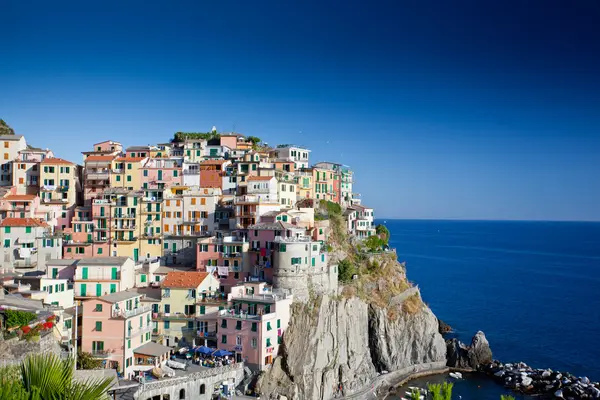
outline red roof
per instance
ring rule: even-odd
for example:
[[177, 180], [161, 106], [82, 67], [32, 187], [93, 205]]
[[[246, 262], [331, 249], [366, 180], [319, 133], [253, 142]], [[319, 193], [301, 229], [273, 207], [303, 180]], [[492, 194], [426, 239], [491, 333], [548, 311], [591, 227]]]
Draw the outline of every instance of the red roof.
[[69, 161], [59, 158], [46, 158], [40, 163], [43, 164], [49, 164], [53, 165], [62, 164], [71, 165], [75, 165], [75, 164]]
[[161, 283], [161, 287], [168, 288], [197, 288], [204, 280], [209, 274], [206, 272], [196, 272], [192, 271], [190, 272], [169, 272], [166, 277]]
[[268, 181], [275, 177], [273, 176], [250, 176], [249, 178], [248, 176], [248, 181]]
[[37, 219], [31, 218], [6, 218], [0, 223], [0, 227], [49, 227], [46, 223]]
[[228, 161], [229, 160], [216, 159], [214, 160], [209, 160], [201, 161], [201, 164], [204, 165], [221, 165]]
[[5, 197], [4, 196], [4, 200], [13, 201], [32, 201], [38, 196], [32, 195], [9, 195]]
[[139, 162], [144, 160], [148, 157], [117, 157], [115, 161], [134, 162]]
[[85, 160], [85, 162], [92, 161], [92, 162], [105, 161], [112, 161], [115, 157], [116, 156], [108, 155], [105, 156], [101, 155], [89, 155]]

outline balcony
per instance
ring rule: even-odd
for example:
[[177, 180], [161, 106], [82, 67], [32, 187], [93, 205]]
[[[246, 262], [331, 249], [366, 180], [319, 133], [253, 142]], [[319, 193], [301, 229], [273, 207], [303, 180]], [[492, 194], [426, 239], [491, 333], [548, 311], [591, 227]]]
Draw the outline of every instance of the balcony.
[[55, 191], [57, 188], [57, 186], [55, 185], [43, 185], [41, 188], [42, 191]]
[[227, 299], [224, 294], [220, 296], [218, 295], [214, 295], [206, 296], [202, 298], [198, 298], [196, 301], [197, 304], [202, 305], [222, 305], [226, 303], [227, 303]]
[[201, 170], [195, 170], [188, 169], [183, 171], [183, 175], [199, 175], [200, 171]]
[[133, 317], [151, 311], [151, 306], [149, 305], [145, 305], [147, 306], [140, 306], [131, 310], [123, 310], [121, 309], [117, 310], [113, 310], [112, 317], [113, 318], [125, 318], [125, 319]]
[[121, 230], [126, 231], [131, 231], [136, 229], [136, 225], [124, 226], [114, 225], [113, 224], [112, 229], [117, 231]]
[[291, 297], [291, 294], [286, 291], [282, 290], [271, 290], [258, 294], [245, 294], [238, 296], [233, 296], [232, 301], [240, 300], [249, 301], [255, 301], [272, 303], [277, 301]]
[[112, 173], [116, 174], [120, 174], [125, 172], [125, 170], [123, 169], [117, 168], [113, 168], [112, 171]]
[[109, 178], [109, 172], [107, 171], [104, 171], [100, 172], [87, 172], [85, 176], [87, 180], [108, 180]]
[[113, 239], [114, 242], [121, 243], [128, 243], [135, 242], [138, 240], [137, 237], [133, 236], [129, 237], [120, 237]]
[[70, 188], [69, 186], [61, 186], [57, 189], [61, 192], [68, 192]]
[[181, 223], [183, 223], [183, 225], [193, 225], [198, 224], [202, 222], [202, 219], [196, 218], [193, 218], [185, 220]]
[[114, 206], [115, 204], [115, 202], [109, 199], [94, 199], [93, 201], [93, 205], [101, 205]]
[[96, 358], [106, 358], [110, 357], [114, 350], [108, 349], [106, 350], [92, 350], [91, 354]]
[[150, 325], [144, 327], [135, 329], [127, 329], [125, 336], [125, 337], [129, 338], [142, 335], [146, 333], [151, 332], [154, 328]]
[[115, 214], [113, 217], [113, 218], [118, 219], [136, 219], [136, 214]]
[[156, 313], [158, 318], [158, 319], [179, 320], [191, 320], [197, 317], [195, 314], [186, 314], [178, 312], [176, 313], [172, 313], [158, 312], [160, 313]]
[[249, 314], [246, 312], [240, 310], [240, 311], [233, 309], [226, 310], [219, 310], [218, 315], [223, 318], [228, 318], [246, 320], [251, 320], [255, 321], [275, 319], [277, 313], [259, 314]]

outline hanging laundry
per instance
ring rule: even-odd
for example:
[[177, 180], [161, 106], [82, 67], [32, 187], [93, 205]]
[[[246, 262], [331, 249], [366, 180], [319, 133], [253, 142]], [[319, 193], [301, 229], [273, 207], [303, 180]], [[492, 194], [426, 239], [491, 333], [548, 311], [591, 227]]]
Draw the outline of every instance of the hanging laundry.
[[263, 257], [267, 256], [266, 255], [266, 250], [268, 249], [264, 248], [261, 248], [260, 251], [260, 255]]

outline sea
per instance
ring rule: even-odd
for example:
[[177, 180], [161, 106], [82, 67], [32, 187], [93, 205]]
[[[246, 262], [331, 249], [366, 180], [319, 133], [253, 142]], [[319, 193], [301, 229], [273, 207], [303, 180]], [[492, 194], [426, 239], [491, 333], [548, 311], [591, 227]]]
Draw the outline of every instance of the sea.
[[[550, 368], [556, 371], [567, 371], [596, 381], [600, 380], [600, 223], [584, 222], [470, 221], [444, 220], [388, 220], [375, 222], [385, 224], [391, 232], [390, 246], [396, 248], [399, 261], [406, 261], [408, 279], [419, 285], [424, 300], [438, 317], [450, 325], [459, 339], [468, 344], [478, 330], [485, 332], [495, 358], [505, 362], [522, 361], [535, 368]], [[473, 377], [455, 383], [453, 399], [499, 400], [501, 394], [511, 393], [491, 380]], [[414, 381], [410, 384], [423, 386], [429, 381], [439, 382], [449, 377], [439, 376]], [[528, 397], [515, 396], [520, 400]]]

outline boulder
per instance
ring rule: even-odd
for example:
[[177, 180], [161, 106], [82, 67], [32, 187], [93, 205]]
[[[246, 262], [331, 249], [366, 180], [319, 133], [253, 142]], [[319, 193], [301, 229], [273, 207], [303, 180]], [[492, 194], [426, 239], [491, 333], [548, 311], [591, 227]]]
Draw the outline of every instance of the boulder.
[[492, 363], [492, 353], [489, 344], [483, 332], [479, 331], [472, 339], [470, 347], [456, 339], [451, 339], [446, 341], [447, 349], [447, 366], [451, 367], [476, 370], [481, 366]]
[[452, 327], [447, 324], [443, 321], [439, 319], [438, 320], [438, 331], [440, 334], [444, 334], [452, 332]]

